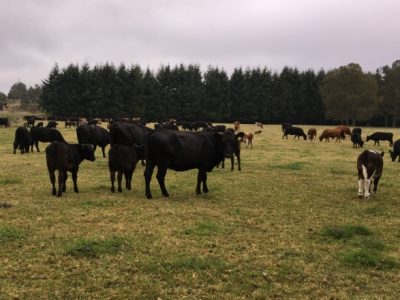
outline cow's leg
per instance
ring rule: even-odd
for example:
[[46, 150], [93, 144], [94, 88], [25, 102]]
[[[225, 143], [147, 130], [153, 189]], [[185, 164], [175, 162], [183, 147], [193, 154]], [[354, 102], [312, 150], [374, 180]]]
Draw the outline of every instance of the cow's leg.
[[64, 183], [64, 176], [66, 175], [66, 171], [59, 170], [58, 179], [58, 186], [59, 184], [58, 190], [57, 197], [61, 197], [62, 196], [62, 192]]
[[64, 180], [62, 192], [66, 192], [66, 182], [68, 177], [68, 173], [66, 171], [65, 173]]
[[[197, 195], [201, 194], [201, 183], [203, 180], [202, 173], [203, 172], [199, 169], [197, 177], [196, 193]], [[203, 186], [204, 188], [204, 183]]]
[[35, 147], [36, 145], [37, 152], [40, 152], [38, 145], [39, 141], [37, 139], [35, 142]]
[[225, 158], [223, 158], [221, 164], [221, 168], [224, 168], [224, 164]]
[[234, 155], [232, 152], [231, 159], [231, 171], [235, 170], [234, 169]]
[[115, 171], [113, 170], [111, 171], [110, 169], [110, 174], [111, 188], [111, 192], [115, 193], [115, 188], [114, 184], [115, 180]]
[[75, 193], [79, 193], [79, 190], [77, 184], [77, 178], [78, 168], [72, 171], [72, 176], [74, 187], [74, 191]]
[[372, 180], [368, 179], [364, 179], [364, 198], [369, 198], [370, 194], [370, 181]]
[[202, 176], [203, 188], [203, 192], [206, 193], [209, 191], [207, 185], [207, 173], [206, 171], [202, 171]]
[[129, 190], [133, 189], [132, 188], [132, 180], [134, 169], [135, 168], [130, 168], [126, 173], [126, 188]]
[[102, 148], [101, 146], [103, 157], [104, 158], [106, 158], [105, 151], [105, 146], [103, 146]]
[[373, 192], [376, 193], [377, 191], [377, 187], [381, 176], [379, 176], [375, 178], [374, 181], [374, 185]]
[[153, 172], [155, 166], [154, 165], [150, 160], [146, 161], [146, 167], [144, 172], [145, 182], [145, 194], [148, 199], [151, 199], [152, 197], [150, 186], [151, 179]]
[[159, 164], [156, 177], [159, 183], [162, 194], [165, 197], [169, 197], [169, 195], [166, 189], [165, 184], [165, 178], [167, 170], [167, 167], [165, 166], [160, 166]]
[[363, 186], [363, 179], [359, 178], [358, 183], [358, 195], [361, 199], [363, 195], [364, 195]]
[[49, 175], [52, 186], [52, 195], [54, 195], [54, 197], [57, 193], [55, 186], [55, 180], [56, 182], [55, 176], [55, 172], [56, 171], [53, 170], [49, 171]]
[[16, 150], [18, 146], [17, 145], [14, 141], [13, 148], [13, 154], [16, 154]]
[[237, 153], [236, 156], [238, 163], [238, 171], [241, 171], [241, 164], [240, 153]]
[[121, 184], [122, 180], [123, 172], [120, 170], [119, 169], [117, 174], [118, 186], [118, 192], [120, 192], [121, 194], [122, 190]]

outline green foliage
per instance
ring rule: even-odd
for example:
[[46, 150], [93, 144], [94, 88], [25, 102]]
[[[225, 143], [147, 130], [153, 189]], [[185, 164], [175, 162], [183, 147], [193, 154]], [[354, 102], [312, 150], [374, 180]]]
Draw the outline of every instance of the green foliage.
[[371, 267], [384, 270], [396, 268], [400, 265], [392, 258], [385, 258], [380, 252], [368, 249], [363, 248], [356, 250], [349, 250], [345, 252], [341, 255], [341, 259], [343, 263], [349, 266], [354, 267]]
[[10, 226], [0, 226], [0, 243], [8, 242], [20, 239], [24, 237], [24, 235], [20, 230]]
[[339, 226], [327, 227], [322, 230], [321, 235], [326, 238], [330, 238], [338, 240], [344, 240], [349, 239], [355, 236], [365, 236], [370, 235], [372, 234], [370, 230], [364, 226], [360, 225], [343, 225]]
[[382, 105], [383, 109], [386, 114], [392, 117], [392, 126], [396, 126], [397, 122], [400, 118], [400, 60], [396, 60], [392, 65], [392, 67], [386, 66], [382, 68], [382, 72], [377, 74], [378, 78], [381, 78], [381, 85], [380, 83], [381, 91], [382, 96], [383, 94]]

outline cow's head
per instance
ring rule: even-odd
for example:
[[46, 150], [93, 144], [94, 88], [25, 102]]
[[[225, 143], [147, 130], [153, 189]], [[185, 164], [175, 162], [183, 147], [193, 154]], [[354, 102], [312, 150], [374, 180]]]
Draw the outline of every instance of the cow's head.
[[85, 159], [91, 161], [95, 161], [94, 149], [93, 145], [89, 144], [84, 144], [80, 145], [80, 154], [82, 159]]
[[368, 142], [370, 140], [370, 136], [367, 136], [366, 138], [366, 142]]
[[390, 150], [389, 151], [390, 155], [393, 162], [394, 162], [397, 156], [398, 155], [394, 154], [396, 153]]
[[363, 147], [364, 143], [365, 142], [361, 140], [359, 143], [360, 146]]

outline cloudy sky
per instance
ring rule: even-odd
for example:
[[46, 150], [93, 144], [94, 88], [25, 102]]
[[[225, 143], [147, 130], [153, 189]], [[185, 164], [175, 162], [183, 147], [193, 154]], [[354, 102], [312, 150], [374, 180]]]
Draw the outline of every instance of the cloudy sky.
[[366, 70], [373, 71], [400, 58], [400, 1], [396, 0], [142, 0], [0, 0], [0, 91], [7, 93], [11, 85], [19, 80], [31, 86], [42, 81], [56, 62], [62, 67], [72, 63], [103, 64], [107, 62], [126, 65], [137, 64], [157, 70], [161, 64], [197, 63], [205, 70], [209, 65], [217, 66], [231, 72], [235, 66], [252, 67], [260, 66], [279, 71], [285, 66], [297, 67], [302, 70], [310, 68], [316, 70], [323, 68], [327, 70], [353, 62], [358, 63]]

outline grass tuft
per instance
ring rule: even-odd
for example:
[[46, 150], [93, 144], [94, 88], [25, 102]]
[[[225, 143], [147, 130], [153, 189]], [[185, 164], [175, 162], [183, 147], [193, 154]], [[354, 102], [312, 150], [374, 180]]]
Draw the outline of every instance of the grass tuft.
[[0, 179], [0, 186], [14, 184], [20, 183], [22, 182], [21, 179], [17, 178], [9, 177], [11, 178], [4, 178]]
[[349, 250], [344, 252], [341, 257], [342, 262], [346, 265], [352, 267], [371, 267], [376, 268], [382, 270], [397, 268], [399, 264], [395, 260], [391, 258], [386, 258], [382, 256], [379, 252], [373, 250], [367, 249], [360, 249], [358, 250]]
[[65, 254], [71, 256], [78, 258], [97, 258], [105, 254], [109, 254], [114, 255], [118, 253], [125, 242], [122, 238], [115, 237], [110, 239], [104, 240], [80, 239], [76, 241], [71, 245], [66, 248]]
[[21, 239], [25, 236], [22, 231], [13, 227], [7, 226], [2, 226], [4, 227], [0, 227], [0, 243], [12, 241]]
[[351, 238], [355, 236], [365, 236], [372, 235], [372, 233], [369, 229], [364, 226], [360, 225], [343, 225], [339, 226], [329, 227], [324, 228], [321, 232], [321, 236], [332, 239], [339, 240], [346, 240]]
[[302, 170], [307, 163], [305, 162], [291, 162], [293, 163], [281, 164], [274, 164], [270, 165], [271, 168], [275, 168], [287, 170]]

